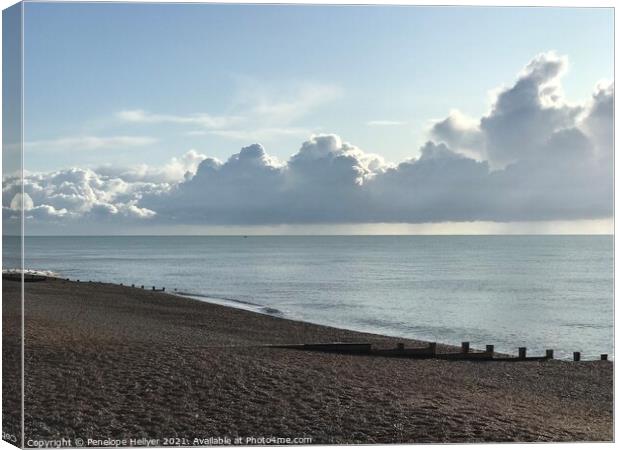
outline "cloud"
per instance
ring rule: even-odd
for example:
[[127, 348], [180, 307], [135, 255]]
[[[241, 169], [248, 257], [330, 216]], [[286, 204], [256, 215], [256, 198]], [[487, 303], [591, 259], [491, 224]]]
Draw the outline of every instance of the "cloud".
[[245, 130], [243, 129], [232, 129], [214, 130], [207, 133], [208, 134], [224, 137], [230, 139], [248, 142], [249, 141], [268, 141], [278, 137], [289, 136], [295, 136], [299, 137], [311, 134], [310, 130], [303, 128], [290, 127], [286, 128], [261, 128]]
[[118, 119], [128, 123], [155, 124], [171, 124], [184, 125], [201, 128], [188, 131], [184, 135], [196, 136], [210, 134], [229, 139], [249, 142], [254, 141], [267, 141], [284, 136], [306, 137], [313, 132], [307, 128], [294, 125], [298, 120], [314, 112], [321, 107], [339, 98], [343, 91], [337, 86], [326, 84], [306, 82], [288, 85], [280, 83], [277, 87], [245, 77], [238, 80], [239, 86], [234, 96], [233, 104], [228, 108], [231, 113], [224, 115], [215, 115], [204, 113], [180, 115], [152, 113], [141, 109], [119, 111], [116, 115]]
[[504, 164], [518, 160], [537, 156], [553, 133], [574, 125], [577, 117], [583, 110], [582, 106], [570, 106], [564, 99], [558, 82], [567, 69], [567, 59], [550, 52], [536, 56], [525, 68], [516, 83], [511, 87], [499, 93], [490, 113], [480, 120], [480, 128], [485, 137], [487, 157], [494, 163]]
[[179, 182], [191, 177], [196, 171], [200, 163], [208, 157], [192, 149], [187, 152], [179, 158], [174, 157], [167, 163], [160, 167], [153, 167], [145, 164], [129, 167], [122, 167], [111, 165], [107, 165], [101, 166], [94, 170], [99, 174], [109, 177], [118, 178], [127, 182], [175, 183]]
[[455, 109], [444, 119], [434, 123], [430, 131], [431, 136], [447, 144], [453, 148], [457, 148], [464, 153], [481, 158], [485, 158], [486, 154], [484, 146], [484, 137], [480, 129], [480, 121], [467, 116]]
[[434, 123], [430, 131], [430, 139], [420, 150], [420, 156], [395, 165], [332, 134], [313, 135], [286, 161], [277, 161], [259, 144], [247, 145], [224, 162], [193, 150], [160, 167], [144, 166], [130, 168], [104, 167], [93, 169], [73, 169], [43, 174], [27, 174], [22, 199], [18, 176], [5, 177], [2, 199], [6, 215], [14, 215], [22, 203], [31, 222], [48, 223], [144, 223], [160, 225], [240, 225], [405, 223], [416, 224], [446, 222], [518, 222], [592, 220], [609, 218], [612, 214], [613, 182], [613, 114], [614, 84], [599, 82], [589, 100], [571, 105], [561, 94], [560, 78], [567, 68], [567, 59], [549, 52], [537, 56], [521, 71], [513, 85], [500, 89], [488, 113], [479, 118], [471, 118], [454, 110], [444, 119]]
[[48, 140], [29, 141], [25, 142], [25, 149], [40, 149], [54, 151], [90, 150], [111, 149], [118, 149], [150, 145], [156, 143], [158, 139], [142, 136], [114, 136], [108, 137], [86, 136], [78, 136], [74, 137], [66, 137]]
[[246, 112], [245, 115], [260, 123], [272, 125], [288, 125], [315, 111], [319, 108], [336, 100], [342, 96], [342, 88], [330, 84], [311, 82], [305, 82], [288, 84], [282, 83], [275, 85], [260, 82], [246, 77], [239, 80], [239, 88], [235, 98], [236, 108]]
[[22, 186], [18, 177], [3, 179], [3, 212], [5, 218], [17, 218], [21, 207], [27, 219], [57, 223], [61, 221], [85, 221], [117, 218], [132, 219], [143, 219], [155, 217], [155, 212], [138, 205], [139, 200], [147, 193], [163, 191], [167, 186], [141, 182], [128, 183], [119, 178], [102, 175], [88, 169], [69, 169], [43, 174], [26, 174], [23, 181], [23, 197], [21, 192]]
[[587, 114], [583, 119], [579, 126], [592, 141], [597, 157], [601, 159], [604, 164], [608, 165], [610, 171], [613, 166], [613, 159], [614, 125], [613, 121], [614, 107], [614, 83], [609, 81], [601, 81], [597, 85], [588, 106]]
[[402, 121], [388, 120], [372, 120], [367, 122], [366, 121], [366, 125], [371, 126], [397, 126], [404, 125], [407, 123]]
[[546, 52], [538, 55], [525, 66], [512, 86], [498, 90], [489, 113], [477, 120], [469, 118], [455, 110], [445, 119], [434, 124], [431, 133], [433, 137], [446, 143], [458, 151], [470, 152], [475, 151], [481, 157], [488, 159], [492, 167], [504, 167], [512, 162], [532, 158], [538, 158], [553, 134], [566, 128], [578, 126], [579, 119], [585, 110], [585, 105], [581, 104], [572, 105], [565, 100], [560, 82], [568, 68], [568, 59], [553, 52]]
[[117, 113], [117, 117], [122, 120], [128, 122], [137, 123], [160, 124], [165, 123], [186, 124], [204, 127], [210, 129], [225, 127], [233, 124], [244, 119], [243, 118], [234, 116], [212, 116], [207, 114], [179, 115], [153, 114], [143, 110], [125, 110]]

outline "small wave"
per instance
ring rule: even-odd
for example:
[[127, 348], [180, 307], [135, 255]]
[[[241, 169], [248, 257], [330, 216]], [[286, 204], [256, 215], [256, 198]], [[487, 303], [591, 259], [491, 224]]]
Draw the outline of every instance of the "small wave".
[[279, 310], [275, 308], [269, 307], [262, 307], [261, 310], [264, 313], [268, 315], [281, 316], [283, 316], [283, 313]]
[[221, 300], [253, 306], [258, 306], [256, 307], [263, 306], [258, 304], [243, 300], [228, 297], [211, 295], [202, 294], [198, 294], [187, 292], [183, 292], [177, 291], [176, 294], [180, 295], [210, 299]]
[[235, 298], [202, 294], [197, 294], [188, 292], [176, 291], [174, 294], [191, 298], [198, 300], [235, 308], [272, 316], [283, 317], [284, 313], [280, 310], [275, 308]]
[[2, 272], [4, 274], [12, 274], [23, 273], [27, 275], [35, 275], [51, 277], [59, 277], [60, 275], [55, 272], [47, 270], [29, 269], [12, 268], [10, 269], [3, 269]]
[[565, 327], [573, 328], [588, 329], [608, 329], [613, 328], [609, 325], [600, 324], [586, 323], [567, 323], [560, 326]]

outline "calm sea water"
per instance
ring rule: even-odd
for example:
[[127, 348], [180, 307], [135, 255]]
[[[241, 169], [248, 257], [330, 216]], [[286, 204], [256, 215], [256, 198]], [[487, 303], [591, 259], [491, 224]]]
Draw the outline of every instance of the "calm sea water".
[[[613, 238], [608, 236], [413, 236], [251, 237], [32, 237], [26, 239], [26, 268], [52, 270], [68, 278], [164, 287], [205, 300], [316, 323], [391, 335], [457, 344], [469, 340], [475, 348], [494, 343], [497, 350], [514, 353], [519, 346], [528, 346], [528, 353], [543, 354], [546, 348], [554, 348], [558, 357], [567, 357], [578, 350], [591, 359], [602, 353], [613, 354]], [[18, 263], [9, 256], [16, 241], [6, 238], [4, 267], [13, 267]]]

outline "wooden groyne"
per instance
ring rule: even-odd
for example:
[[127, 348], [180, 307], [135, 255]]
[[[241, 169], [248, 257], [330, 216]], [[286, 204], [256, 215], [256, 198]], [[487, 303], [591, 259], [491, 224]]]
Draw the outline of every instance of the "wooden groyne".
[[[144, 285], [137, 286], [136, 284], [126, 285], [123, 283], [118, 283], [118, 285], [124, 287], [128, 287], [145, 290], [145, 289], [154, 292], [165, 292], [166, 288], [164, 287], [158, 288], [152, 285], [150, 289]], [[89, 280], [88, 281], [89, 284], [95, 283], [100, 284], [106, 284], [115, 285], [116, 283], [109, 282], [105, 282]], [[79, 279], [72, 280], [69, 278], [62, 278], [61, 281], [71, 282], [75, 282], [77, 283], [84, 282]]]
[[[547, 349], [544, 356], [527, 356], [527, 347], [519, 347], [517, 356], [502, 355], [494, 352], [494, 345], [487, 345], [485, 351], [472, 351], [468, 342], [462, 342], [460, 352], [437, 352], [437, 343], [430, 343], [425, 347], [407, 347], [402, 343], [398, 343], [395, 348], [373, 348], [372, 343], [352, 343], [336, 342], [332, 343], [290, 344], [269, 345], [265, 347], [271, 348], [292, 349], [296, 350], [359, 355], [421, 359], [465, 360], [470, 361], [495, 361], [514, 362], [554, 360], [554, 349]], [[574, 352], [573, 361], [581, 361], [580, 352]], [[600, 360], [608, 360], [608, 354], [601, 354]]]

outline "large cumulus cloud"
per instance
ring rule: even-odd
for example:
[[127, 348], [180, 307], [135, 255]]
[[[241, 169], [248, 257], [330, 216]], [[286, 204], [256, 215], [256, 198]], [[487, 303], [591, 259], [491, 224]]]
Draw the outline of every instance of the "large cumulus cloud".
[[3, 178], [3, 214], [5, 219], [18, 220], [22, 208], [25, 217], [34, 223], [44, 223], [59, 225], [75, 223], [104, 222], [128, 225], [136, 221], [142, 222], [146, 219], [154, 219], [156, 211], [138, 205], [145, 195], [161, 195], [170, 191], [171, 187], [184, 180], [192, 178], [198, 166], [206, 157], [193, 149], [178, 158], [174, 157], [162, 167], [151, 167], [144, 165], [129, 167], [119, 167], [112, 165], [106, 165], [93, 169], [74, 168], [46, 173], [25, 173], [23, 180], [16, 173]]
[[592, 99], [581, 104], [571, 104], [564, 97], [561, 86], [561, 79], [568, 69], [568, 59], [549, 51], [537, 56], [525, 66], [512, 86], [499, 90], [489, 112], [479, 119], [471, 118], [455, 109], [446, 119], [435, 122], [431, 130], [432, 137], [449, 145], [455, 150], [462, 152], [473, 151], [480, 158], [488, 160], [493, 167], [501, 168], [518, 161], [557, 157], [566, 141], [558, 142], [557, 134], [564, 134], [566, 130], [577, 130], [587, 136], [587, 145], [592, 157], [599, 153], [610, 154], [613, 135], [613, 84], [601, 82], [595, 89]]
[[613, 106], [614, 85], [599, 82], [590, 98], [580, 103], [570, 103], [563, 97], [560, 80], [567, 69], [567, 59], [551, 52], [537, 56], [525, 66], [512, 85], [498, 90], [489, 112], [480, 118], [471, 118], [456, 110], [432, 126], [429, 140], [419, 151], [419, 156], [397, 164], [389, 164], [379, 156], [362, 150], [332, 134], [312, 136], [285, 162], [272, 158], [260, 144], [249, 145], [223, 162], [192, 151], [159, 169], [146, 167], [129, 169], [105, 167], [94, 170], [74, 169], [47, 174], [31, 174], [26, 177], [23, 198], [20, 193], [18, 179], [5, 179], [3, 202], [5, 214], [15, 214], [21, 204], [32, 219], [58, 221], [112, 219], [164, 224], [273, 224], [476, 221], [528, 221], [608, 218], [612, 213]]
[[114, 218], [133, 219], [148, 219], [154, 216], [155, 212], [143, 207], [138, 204], [143, 195], [155, 192], [161, 192], [165, 186], [144, 182], [127, 182], [120, 178], [100, 174], [90, 169], [78, 169], [74, 168], [45, 174], [26, 174], [22, 182], [18, 176], [6, 177], [3, 181], [3, 211], [5, 219], [16, 219], [22, 207], [27, 219], [57, 223], [72, 221], [105, 220]]

